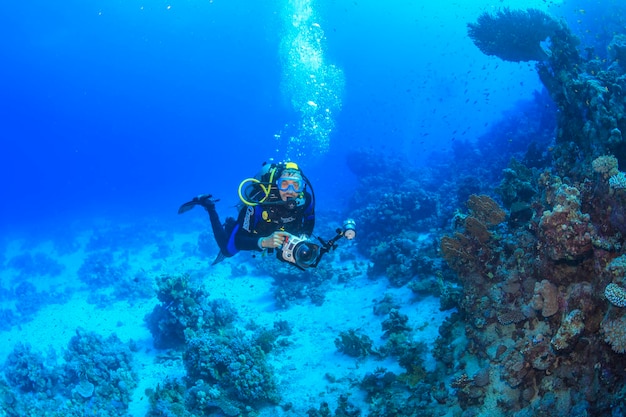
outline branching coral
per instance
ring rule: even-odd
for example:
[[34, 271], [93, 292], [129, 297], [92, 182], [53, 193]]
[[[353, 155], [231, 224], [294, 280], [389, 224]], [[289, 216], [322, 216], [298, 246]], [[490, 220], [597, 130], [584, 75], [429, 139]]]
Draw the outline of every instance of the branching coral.
[[622, 172], [617, 172], [616, 174], [612, 175], [609, 179], [609, 187], [615, 190], [621, 190], [626, 189], [626, 173]]
[[520, 10], [512, 10], [505, 7], [494, 14], [484, 13], [480, 15], [476, 23], [468, 23], [468, 34], [478, 48], [487, 55], [495, 55], [506, 61], [540, 61], [548, 58], [548, 54], [541, 46], [541, 42], [554, 34], [560, 27], [559, 22], [544, 12], [536, 9]]

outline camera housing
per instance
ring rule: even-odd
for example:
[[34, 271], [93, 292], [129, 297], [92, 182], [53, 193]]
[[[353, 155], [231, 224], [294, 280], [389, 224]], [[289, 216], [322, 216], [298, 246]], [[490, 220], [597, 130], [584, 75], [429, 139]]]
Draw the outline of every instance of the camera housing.
[[291, 263], [303, 270], [312, 267], [316, 267], [320, 261], [323, 255], [336, 248], [336, 242], [343, 237], [350, 241], [356, 237], [356, 224], [354, 220], [349, 218], [344, 221], [341, 228], [336, 229], [336, 236], [327, 241], [319, 237], [316, 237], [320, 244], [316, 243], [305, 236], [292, 236], [283, 243], [281, 251], [277, 252], [277, 256], [280, 260]]
[[320, 253], [320, 245], [319, 245], [305, 237], [301, 237], [293, 236], [283, 244], [282, 250], [280, 253], [282, 260], [292, 263], [301, 268], [304, 269], [308, 268], [317, 264]]

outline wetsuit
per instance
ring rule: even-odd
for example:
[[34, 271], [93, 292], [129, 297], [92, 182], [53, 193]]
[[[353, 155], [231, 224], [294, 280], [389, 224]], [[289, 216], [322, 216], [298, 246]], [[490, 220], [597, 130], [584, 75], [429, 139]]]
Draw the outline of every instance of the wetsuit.
[[[206, 208], [209, 215], [214, 235], [221, 252], [213, 263], [218, 263], [226, 257], [231, 257], [241, 250], [256, 251], [263, 251], [259, 246], [259, 239], [269, 236], [276, 231], [284, 231], [296, 235], [305, 235], [310, 236], [313, 232], [315, 221], [315, 203], [311, 194], [304, 191], [304, 203], [292, 209], [283, 204], [261, 204], [254, 206], [245, 206], [240, 210], [237, 220], [229, 217], [223, 225], [213, 204]], [[272, 201], [278, 201], [275, 195]]]

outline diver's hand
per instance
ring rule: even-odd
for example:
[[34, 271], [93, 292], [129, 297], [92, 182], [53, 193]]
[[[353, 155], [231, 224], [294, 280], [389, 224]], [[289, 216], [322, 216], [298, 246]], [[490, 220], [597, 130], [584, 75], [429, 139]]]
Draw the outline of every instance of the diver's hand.
[[271, 235], [262, 239], [261, 242], [261, 247], [266, 248], [278, 248], [282, 246], [292, 235], [286, 232], [277, 231]]

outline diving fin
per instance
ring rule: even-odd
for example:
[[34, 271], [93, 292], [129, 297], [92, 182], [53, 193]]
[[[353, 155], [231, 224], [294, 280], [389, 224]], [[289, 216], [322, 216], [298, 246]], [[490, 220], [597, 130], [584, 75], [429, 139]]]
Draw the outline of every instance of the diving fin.
[[214, 204], [220, 200], [218, 199], [212, 199], [212, 194], [202, 194], [193, 198], [192, 200], [181, 205], [178, 210], [178, 214], [184, 213], [194, 208], [196, 205], [200, 205], [206, 208], [214, 207]]
[[211, 265], [212, 266], [216, 265], [216, 264], [220, 263], [225, 259], [228, 257], [225, 255], [220, 251], [216, 257]]

